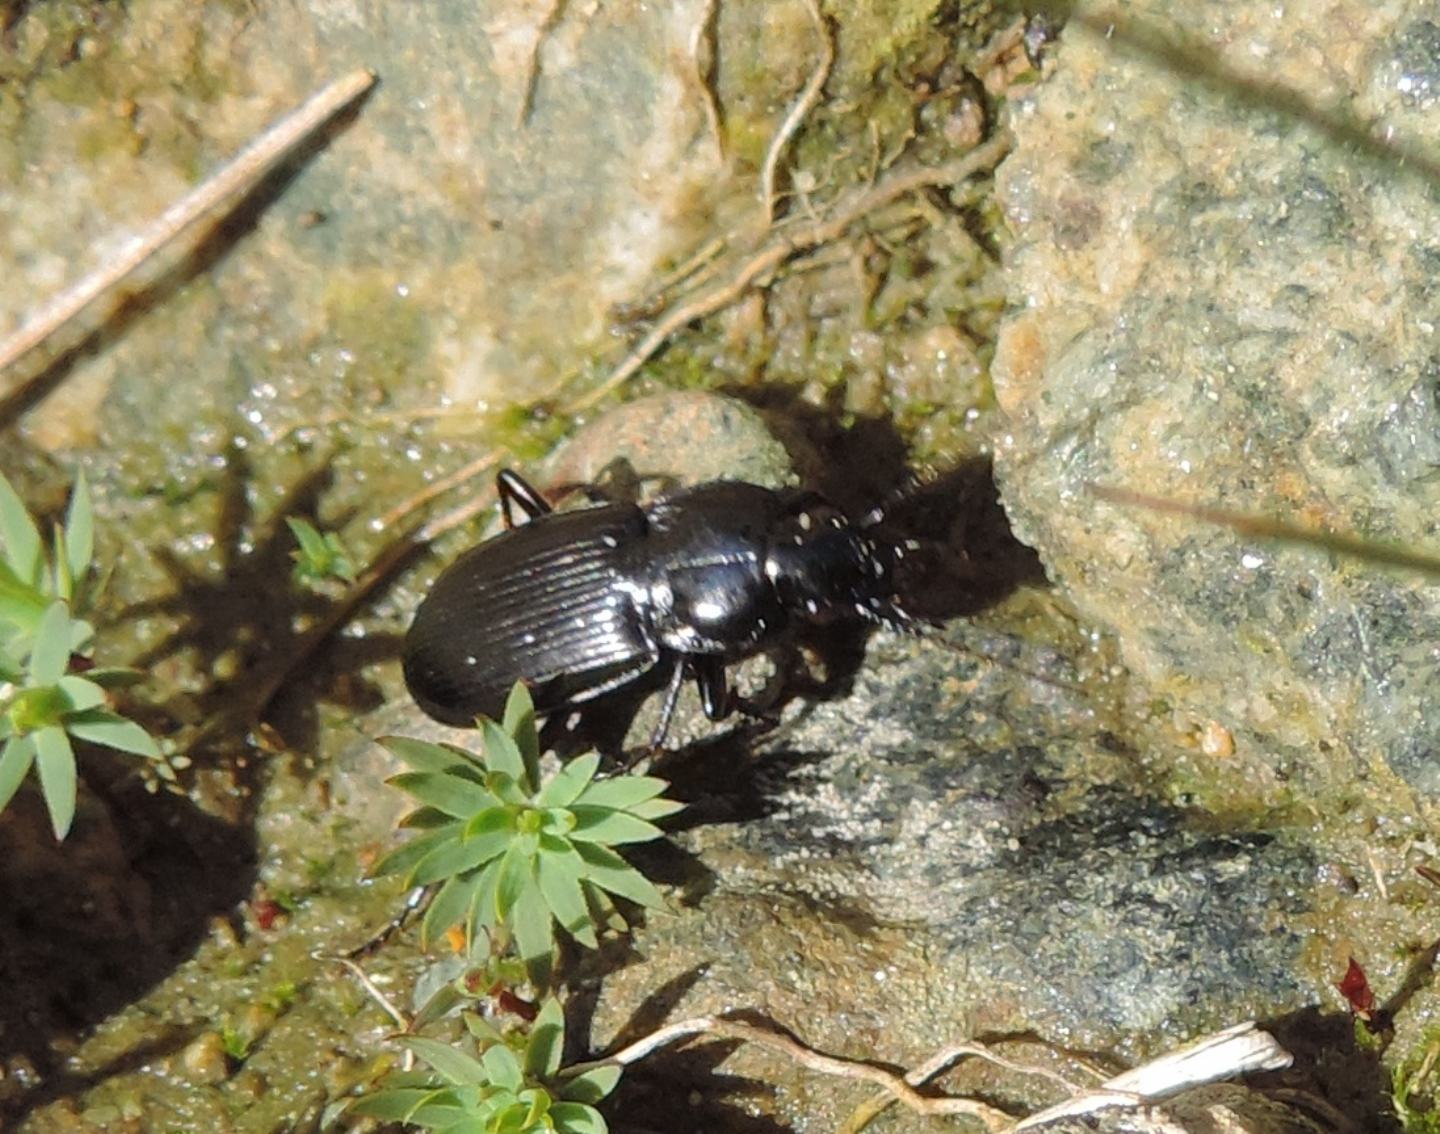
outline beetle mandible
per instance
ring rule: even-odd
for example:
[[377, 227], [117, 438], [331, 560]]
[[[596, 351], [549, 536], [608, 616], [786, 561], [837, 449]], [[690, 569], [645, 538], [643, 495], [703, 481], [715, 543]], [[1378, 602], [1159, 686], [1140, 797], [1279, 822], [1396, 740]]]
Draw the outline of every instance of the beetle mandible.
[[[853, 617], [910, 631], [919, 625], [898, 603], [893, 580], [906, 545], [877, 535], [878, 512], [858, 525], [818, 494], [721, 480], [672, 491], [647, 504], [607, 503], [559, 513], [518, 473], [501, 470], [496, 481], [507, 530], [465, 552], [442, 572], [420, 605], [405, 640], [403, 667], [407, 687], [424, 712], [447, 725], [471, 726], [479, 714], [498, 719], [515, 680], [527, 682], [538, 716], [574, 708], [666, 667], [671, 678], [651, 745], [661, 746], [685, 678], [695, 680], [707, 718], [718, 722], [737, 704], [726, 666], [774, 647], [798, 623]], [[528, 515], [528, 522], [513, 526], [514, 507]]]

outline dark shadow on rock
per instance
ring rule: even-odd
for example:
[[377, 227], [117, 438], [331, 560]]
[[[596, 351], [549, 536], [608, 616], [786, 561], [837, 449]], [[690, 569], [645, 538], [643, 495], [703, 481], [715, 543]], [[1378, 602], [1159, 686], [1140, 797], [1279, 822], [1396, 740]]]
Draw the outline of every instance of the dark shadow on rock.
[[[374, 659], [393, 656], [399, 639], [379, 638], [340, 652], [324, 646], [310, 662], [294, 664], [305, 633], [296, 627], [325, 617], [334, 600], [293, 581], [295, 540], [284, 518], [314, 516], [333, 476], [324, 458], [289, 487], [267, 517], [255, 517], [250, 506], [251, 467], [244, 446], [234, 441], [227, 448], [223, 479], [217, 484], [222, 506], [212, 535], [220, 563], [214, 571], [201, 571], [168, 549], [153, 550], [173, 584], [172, 594], [125, 608], [117, 618], [160, 617], [176, 628], [130, 663], [142, 671], [180, 653], [192, 655], [195, 670], [205, 675], [238, 668], [244, 680], [215, 679], [206, 689], [181, 694], [177, 703], [162, 707], [174, 720], [198, 716], [206, 724], [191, 759], [213, 763], [225, 760], [258, 718], [272, 723], [290, 750], [312, 752], [318, 743], [317, 700], [336, 700], [357, 711], [376, 707], [382, 701], [381, 692], [362, 677], [362, 667]], [[284, 678], [269, 706], [257, 703], [255, 691], [269, 687], [277, 676]], [[409, 559], [395, 563], [393, 570], [401, 570]]]
[[697, 1041], [682, 1048], [662, 1050], [627, 1070], [608, 1105], [612, 1128], [642, 1134], [670, 1134], [678, 1130], [712, 1130], [735, 1134], [790, 1134], [793, 1128], [770, 1117], [755, 1114], [730, 1100], [755, 1099], [763, 1106], [776, 1095], [775, 1087], [763, 1081], [721, 1072], [720, 1068], [739, 1046], [736, 1041]]
[[19, 1105], [8, 1110], [5, 1103], [0, 1103], [0, 1118], [13, 1117], [18, 1123], [28, 1114], [58, 1100], [77, 1097], [115, 1076], [131, 1074], [151, 1065], [177, 1057], [207, 1027], [201, 1022], [187, 1028], [165, 1027], [161, 1032], [115, 1059], [83, 1074], [59, 1069], [48, 1075], [40, 1087], [19, 1099]]
[[1246, 1082], [1261, 1089], [1295, 1091], [1318, 1098], [1355, 1123], [1356, 1129], [1379, 1134], [1399, 1134], [1403, 1126], [1386, 1105], [1392, 1094], [1391, 1073], [1380, 1063], [1381, 1051], [1361, 1048], [1356, 1042], [1356, 1025], [1350, 1014], [1324, 1013], [1317, 1007], [1311, 1007], [1260, 1023], [1295, 1059], [1290, 1069], [1249, 1077]]
[[901, 579], [902, 597], [914, 614], [937, 622], [974, 613], [994, 604], [1021, 584], [1045, 585], [1044, 571], [1035, 552], [1015, 538], [1001, 504], [990, 458], [971, 458], [935, 475], [919, 476], [908, 464], [908, 445], [890, 419], [877, 417], [847, 418], [838, 402], [822, 407], [805, 402], [797, 391], [782, 387], [740, 388], [719, 391], [755, 406], [791, 453], [805, 486], [820, 492], [858, 520], [880, 507], [885, 517], [875, 530], [885, 537], [919, 543], [918, 562], [909, 579]]
[[[788, 1134], [789, 1128], [732, 1104], [731, 1098], [770, 1098], [774, 1088], [762, 1082], [720, 1073], [717, 1068], [739, 1047], [738, 1041], [696, 1039], [663, 1048], [626, 1068], [615, 1094], [604, 1104], [612, 1128], [640, 1134], [649, 1131], [666, 1134], [681, 1129], [737, 1131], [741, 1134]], [[646, 996], [606, 1048], [612, 1053], [651, 1034], [673, 1020], [676, 1008], [705, 974], [707, 967], [701, 964], [676, 975]], [[579, 981], [566, 1003], [567, 1064], [595, 1057], [591, 1031], [598, 981]], [[612, 971], [618, 966], [601, 958], [600, 971]]]
[[[36, 1069], [41, 1086], [34, 1092], [0, 1100], [0, 1113], [28, 1110], [105, 1077], [106, 1070], [82, 1078], [66, 1075], [63, 1052], [89, 1029], [142, 996], [194, 952], [210, 930], [214, 918], [234, 909], [253, 888], [256, 870], [255, 838], [248, 824], [232, 826], [202, 812], [184, 797], [167, 793], [150, 794], [133, 774], [136, 760], [104, 750], [86, 750], [78, 759], [85, 783], [71, 836], [62, 845], [54, 841], [39, 792], [27, 786], [0, 816], [0, 983], [0, 1062], [19, 1056]], [[151, 1041], [150, 1048], [182, 1046], [187, 1037]]]

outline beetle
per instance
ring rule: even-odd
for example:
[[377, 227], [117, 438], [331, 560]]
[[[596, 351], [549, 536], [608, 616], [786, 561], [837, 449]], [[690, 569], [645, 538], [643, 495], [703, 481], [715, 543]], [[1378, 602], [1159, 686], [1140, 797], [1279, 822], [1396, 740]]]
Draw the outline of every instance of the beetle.
[[[403, 668], [407, 688], [423, 711], [445, 724], [473, 727], [478, 716], [499, 717], [512, 684], [526, 681], [538, 716], [573, 709], [667, 669], [670, 679], [651, 747], [661, 747], [685, 679], [695, 680], [707, 719], [722, 721], [739, 704], [726, 670], [730, 664], [780, 645], [796, 625], [851, 617], [910, 631], [919, 625], [898, 603], [894, 579], [907, 545], [878, 535], [879, 510], [857, 524], [817, 493], [722, 480], [671, 491], [644, 505], [612, 502], [557, 513], [538, 491], [511, 469], [496, 476], [506, 530], [465, 552], [442, 572], [416, 611], [404, 645]], [[515, 507], [529, 518], [515, 525]]]

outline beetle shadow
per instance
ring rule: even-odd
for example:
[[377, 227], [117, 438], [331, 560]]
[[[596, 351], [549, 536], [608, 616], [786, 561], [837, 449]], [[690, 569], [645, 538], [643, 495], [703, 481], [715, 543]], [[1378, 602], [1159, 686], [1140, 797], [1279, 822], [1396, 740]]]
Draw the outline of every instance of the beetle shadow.
[[[77, 1037], [146, 994], [188, 958], [213, 930], [213, 920], [235, 909], [253, 887], [257, 860], [253, 828], [206, 814], [186, 797], [168, 792], [150, 793], [135, 774], [135, 758], [87, 745], [78, 754], [84, 784], [74, 825], [63, 845], [53, 840], [39, 791], [25, 785], [0, 816], [0, 981], [0, 1062], [35, 1069], [32, 1090], [19, 1078], [0, 1101], [0, 1122], [72, 1093], [118, 1069], [118, 1065], [81, 1072], [70, 1069], [68, 1055]], [[152, 1055], [184, 1046], [190, 1037], [172, 1029], [143, 1048]], [[121, 1065], [140, 1056], [132, 1052], [120, 1057]]]
[[[359, 676], [366, 662], [391, 657], [399, 650], [397, 636], [375, 635], [358, 642], [340, 639], [327, 646], [319, 663], [307, 666], [293, 664], [304, 632], [297, 627], [324, 617], [334, 600], [292, 581], [296, 542], [285, 522], [286, 517], [314, 517], [333, 476], [328, 460], [322, 459], [290, 485], [268, 513], [257, 517], [251, 504], [254, 474], [244, 446], [236, 436], [226, 445], [223, 477], [212, 486], [219, 497], [219, 510], [211, 532], [216, 566], [197, 566], [167, 547], [151, 549], [171, 583], [170, 594], [129, 605], [115, 616], [118, 622], [158, 616], [173, 628], [129, 663], [142, 671], [187, 656], [197, 673], [209, 675], [238, 667], [244, 680], [216, 678], [200, 688], [177, 694], [160, 707], [172, 720], [198, 719], [206, 722], [194, 757], [219, 763], [259, 718], [271, 723], [293, 751], [310, 752], [319, 744], [317, 702], [337, 702], [357, 712], [378, 707], [384, 701], [379, 689]], [[258, 703], [255, 694], [278, 683], [270, 705]], [[327, 525], [342, 528], [350, 517], [339, 516]]]
[[[722, 1072], [721, 1067], [740, 1045], [739, 1040], [699, 1038], [682, 1046], [662, 1048], [627, 1068], [606, 1107], [616, 1128], [643, 1134], [675, 1131], [677, 1114], [685, 1114], [687, 1128], [732, 1131], [742, 1134], [790, 1134], [793, 1128], [770, 1117], [755, 1114], [739, 1100], [757, 1100], [762, 1107], [776, 1096], [775, 1087], [761, 1080]], [[614, 1051], [649, 1036], [670, 1022], [685, 995], [706, 976], [707, 965], [699, 964], [681, 972], [646, 995], [606, 1047]], [[584, 1058], [592, 1046], [591, 1029], [595, 1007], [595, 992], [587, 994], [582, 986], [566, 1003], [567, 1059]]]

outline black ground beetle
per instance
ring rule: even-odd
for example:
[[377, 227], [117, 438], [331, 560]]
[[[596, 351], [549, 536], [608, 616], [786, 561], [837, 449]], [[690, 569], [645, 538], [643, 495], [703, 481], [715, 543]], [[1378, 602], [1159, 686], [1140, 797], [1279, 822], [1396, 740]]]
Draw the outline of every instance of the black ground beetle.
[[[403, 668], [408, 689], [424, 712], [445, 724], [471, 726], [479, 714], [498, 719], [514, 681], [524, 679], [540, 716], [577, 707], [667, 667], [671, 678], [652, 744], [661, 746], [685, 678], [695, 679], [707, 718], [720, 721], [736, 707], [726, 665], [779, 645], [795, 624], [853, 617], [911, 631], [920, 625], [898, 605], [894, 579], [907, 545], [880, 537], [878, 512], [859, 525], [814, 492], [774, 490], [739, 481], [714, 481], [668, 493], [648, 504], [610, 503], [556, 513], [536, 489], [509, 469], [496, 479], [507, 530], [469, 550], [443, 572], [421, 604], [405, 641]], [[513, 507], [529, 516], [529, 522], [514, 526]]]

